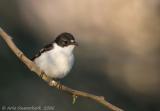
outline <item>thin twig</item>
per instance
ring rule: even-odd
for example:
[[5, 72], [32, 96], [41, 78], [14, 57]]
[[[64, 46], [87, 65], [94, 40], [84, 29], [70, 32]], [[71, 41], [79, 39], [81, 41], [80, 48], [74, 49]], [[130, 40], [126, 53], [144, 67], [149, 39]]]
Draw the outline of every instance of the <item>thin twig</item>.
[[98, 96], [88, 93], [81, 91], [75, 90], [66, 86], [62, 85], [60, 85], [61, 88], [60, 89], [58, 83], [59, 85], [59, 83], [53, 80], [52, 80], [46, 76], [46, 74], [29, 59], [27, 58], [23, 52], [19, 49], [17, 47], [12, 40], [12, 39], [1, 27], [0, 29], [0, 34], [1, 36], [7, 44], [8, 46], [19, 59], [32, 71], [34, 72], [46, 82], [47, 82], [49, 86], [59, 89], [68, 93], [75, 96], [79, 96], [81, 97], [88, 98], [97, 102], [103, 105], [107, 108], [111, 110], [112, 111], [123, 111], [123, 109], [121, 109], [113, 105], [105, 100], [103, 96]]

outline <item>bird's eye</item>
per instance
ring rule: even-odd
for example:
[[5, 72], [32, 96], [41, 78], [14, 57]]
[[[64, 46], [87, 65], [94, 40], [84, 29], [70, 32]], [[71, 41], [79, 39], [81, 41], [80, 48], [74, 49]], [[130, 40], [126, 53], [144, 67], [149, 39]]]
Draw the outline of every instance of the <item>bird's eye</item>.
[[67, 45], [68, 43], [68, 41], [63, 41], [64, 45]]

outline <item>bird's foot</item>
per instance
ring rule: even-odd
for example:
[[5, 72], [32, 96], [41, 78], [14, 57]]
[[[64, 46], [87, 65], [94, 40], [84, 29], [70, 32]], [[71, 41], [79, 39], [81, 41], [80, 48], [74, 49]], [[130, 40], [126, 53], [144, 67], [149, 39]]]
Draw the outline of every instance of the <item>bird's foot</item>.
[[57, 88], [60, 90], [62, 89], [62, 84], [61, 84], [59, 79], [52, 79], [52, 84]]
[[56, 86], [60, 91], [62, 88], [62, 83], [61, 85], [60, 81], [56, 81], [57, 83], [56, 82]]

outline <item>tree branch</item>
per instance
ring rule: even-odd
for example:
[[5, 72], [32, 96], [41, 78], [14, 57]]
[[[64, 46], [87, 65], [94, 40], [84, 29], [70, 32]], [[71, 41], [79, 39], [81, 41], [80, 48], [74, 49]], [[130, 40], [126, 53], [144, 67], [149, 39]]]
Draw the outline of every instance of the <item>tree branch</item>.
[[[98, 96], [88, 93], [72, 89], [66, 86], [62, 85], [61, 85], [55, 81], [50, 79], [51, 78], [48, 78], [46, 74], [29, 59], [27, 58], [23, 52], [19, 49], [17, 47], [12, 40], [12, 39], [1, 27], [0, 29], [0, 34], [3, 39], [7, 44], [8, 46], [17, 57], [32, 71], [40, 77], [46, 82], [47, 82], [49, 86], [53, 87], [66, 92], [72, 95], [76, 96], [80, 96], [86, 98], [88, 98], [97, 102], [103, 105], [107, 108], [111, 110], [112, 111], [123, 111], [123, 109], [121, 109], [113, 105], [105, 100], [103, 96]], [[59, 84], [60, 86], [62, 88], [59, 88]]]

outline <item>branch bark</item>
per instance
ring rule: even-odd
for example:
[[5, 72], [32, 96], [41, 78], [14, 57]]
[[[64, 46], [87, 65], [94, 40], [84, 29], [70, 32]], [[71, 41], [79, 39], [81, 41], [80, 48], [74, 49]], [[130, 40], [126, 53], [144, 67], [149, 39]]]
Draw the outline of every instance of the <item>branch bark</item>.
[[[34, 72], [46, 82], [47, 82], [49, 86], [56, 88], [70, 94], [74, 96], [78, 96], [90, 99], [95, 101], [100, 104], [104, 105], [104, 106], [112, 111], [123, 111], [123, 109], [121, 109], [105, 100], [106, 99], [102, 96], [98, 96], [88, 93], [81, 91], [76, 90], [68, 87], [61, 84], [61, 85], [57, 82], [48, 78], [46, 74], [29, 59], [26, 56], [21, 50], [17, 48], [17, 47], [12, 40], [12, 39], [0, 26], [0, 34], [4, 41], [6, 42], [8, 46], [11, 50], [20, 60], [21, 61], [29, 68], [29, 70]], [[59, 87], [60, 85], [60, 89]]]

